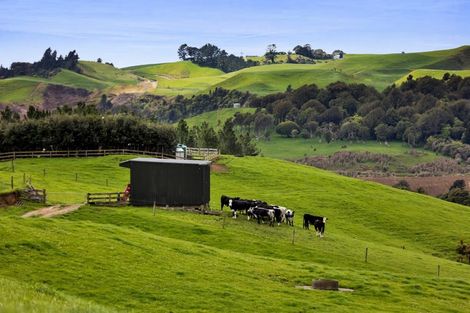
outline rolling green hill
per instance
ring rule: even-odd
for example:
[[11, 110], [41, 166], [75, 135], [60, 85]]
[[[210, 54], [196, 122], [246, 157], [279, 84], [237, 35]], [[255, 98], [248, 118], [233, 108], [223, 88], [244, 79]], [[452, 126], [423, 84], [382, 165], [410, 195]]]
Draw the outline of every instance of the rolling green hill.
[[[400, 82], [411, 72], [416, 78], [428, 74], [438, 77], [448, 71], [464, 76], [469, 76], [470, 64], [470, 46], [463, 46], [455, 49], [415, 53], [383, 54], [347, 54], [343, 60], [326, 60], [311, 64], [280, 64], [256, 66], [229, 73], [224, 73], [217, 69], [199, 66], [188, 61], [134, 66], [122, 69], [115, 68], [110, 65], [87, 61], [80, 61], [79, 66], [82, 72], [79, 74], [65, 70], [48, 79], [35, 77], [18, 77], [0, 80], [0, 103], [39, 103], [42, 98], [42, 93], [48, 84], [57, 84], [75, 88], [83, 88], [91, 91], [104, 90], [115, 93], [126, 92], [148, 92], [163, 95], [192, 95], [209, 91], [217, 87], [253, 92], [261, 95], [285, 90], [290, 85], [294, 88], [313, 83], [321, 87], [333, 82], [342, 81], [349, 83], [363, 83], [374, 86], [380, 90], [395, 82]], [[151, 84], [145, 87], [139, 85], [146, 80], [156, 81], [157, 88]], [[285, 62], [286, 56], [279, 56], [279, 62]]]
[[[225, 74], [209, 68], [204, 68], [187, 62], [177, 62], [153, 65], [146, 65], [126, 68], [136, 74], [152, 79], [157, 79], [159, 83], [156, 93], [171, 95], [182, 94], [188, 95], [209, 90], [218, 87], [241, 90], [261, 94], [283, 91], [290, 85], [294, 88], [307, 84], [314, 83], [321, 87], [333, 82], [342, 81], [349, 83], [364, 83], [375, 87], [381, 90], [413, 71], [419, 69], [437, 69], [445, 71], [470, 69], [470, 46], [463, 46], [455, 49], [414, 53], [380, 54], [346, 54], [344, 59], [323, 61], [313, 64], [280, 64], [256, 66]], [[467, 71], [458, 73], [468, 76]]]
[[41, 103], [43, 92], [47, 86], [51, 84], [60, 85], [73, 88], [82, 88], [90, 91], [101, 90], [109, 90], [112, 88], [118, 89], [127, 86], [134, 86], [144, 79], [133, 74], [113, 67], [114, 66], [88, 61], [79, 61], [80, 74], [69, 70], [62, 69], [56, 74], [49, 78], [25, 76], [21, 76], [0, 80], [0, 103], [25, 103], [32, 104]]
[[[455, 246], [460, 239], [469, 240], [470, 209], [426, 196], [340, 176], [314, 168], [262, 157], [223, 157], [219, 162], [227, 170], [211, 174], [211, 206], [217, 210], [220, 194], [236, 195], [246, 198], [262, 199], [294, 209], [296, 213], [294, 229], [285, 225], [271, 228], [242, 218], [235, 219], [158, 209], [154, 217], [151, 208], [108, 208], [84, 207], [73, 213], [54, 219], [25, 219], [17, 216], [32, 208], [28, 206], [0, 210], [0, 277], [32, 286], [43, 283], [54, 296], [57, 290], [63, 295], [116, 310], [132, 310], [136, 312], [243, 311], [270, 312], [424, 312], [462, 312], [467, 310], [470, 297], [470, 266], [456, 262]], [[33, 185], [49, 188], [50, 201], [73, 203], [81, 200], [86, 191], [121, 190], [129, 180], [128, 170], [117, 167], [122, 157], [16, 160], [15, 179], [21, 180], [22, 172], [32, 176]], [[307, 212], [329, 217], [325, 238], [321, 239], [301, 228], [301, 215]], [[294, 286], [307, 285], [317, 278], [339, 279], [342, 286], [354, 289], [352, 293], [301, 290]], [[0, 180], [9, 181], [8, 163], [1, 163]], [[22, 287], [29, 295], [25, 302], [35, 301], [41, 296], [29, 291], [32, 287]], [[368, 263], [364, 263], [364, 251], [367, 246], [369, 253]], [[110, 178], [110, 187], [104, 187], [104, 178]], [[74, 171], [80, 171], [79, 181], [75, 182]], [[441, 269], [440, 278], [436, 274], [438, 264]], [[45, 178], [42, 168], [47, 169]]]
[[445, 73], [454, 74], [463, 77], [470, 77], [470, 70], [449, 70], [429, 69], [420, 69], [412, 71], [411, 72], [405, 75], [395, 82], [396, 84], [400, 84], [406, 81], [408, 76], [408, 75], [412, 75], [414, 79], [420, 78], [426, 76], [430, 76], [437, 79], [442, 79]]
[[149, 79], [158, 81], [158, 86], [156, 93], [165, 95], [194, 94], [202, 90], [206, 90], [215, 84], [222, 81], [223, 79], [224, 72], [217, 69], [206, 67], [202, 67], [189, 61], [144, 65], [129, 67], [123, 69], [135, 74]]

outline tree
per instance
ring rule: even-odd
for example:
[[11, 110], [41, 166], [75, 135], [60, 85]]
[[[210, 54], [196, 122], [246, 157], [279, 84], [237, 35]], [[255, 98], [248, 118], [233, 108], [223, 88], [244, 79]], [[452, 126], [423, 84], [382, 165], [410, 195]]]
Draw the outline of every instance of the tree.
[[209, 126], [209, 125], [205, 120], [201, 125], [199, 129], [198, 138], [198, 145], [199, 147], [210, 148], [214, 148], [218, 147], [219, 142], [217, 136], [217, 135], [213, 128]]
[[272, 128], [274, 123], [274, 118], [269, 114], [261, 113], [257, 113], [255, 118], [254, 121], [254, 132], [259, 136], [268, 132], [268, 130]]
[[272, 63], [274, 64], [275, 63], [275, 59], [278, 53], [277, 50], [276, 44], [269, 44], [266, 49], [265, 58], [267, 63], [271, 62]]
[[457, 180], [455, 180], [451, 187], [450, 186], [449, 191], [456, 188], [465, 189], [466, 185], [465, 180], [461, 179]]
[[293, 133], [293, 132], [295, 129], [298, 133], [300, 130], [300, 128], [298, 124], [292, 121], [288, 121], [284, 122], [281, 122], [276, 128], [276, 132], [281, 135], [284, 136], [288, 137], [292, 137]]
[[189, 135], [189, 128], [186, 121], [183, 119], [178, 122], [178, 123], [176, 131], [176, 138], [178, 142], [178, 143], [185, 144], [190, 144], [188, 143]]
[[233, 129], [233, 121], [231, 117], [225, 121], [223, 128], [219, 132], [219, 143], [220, 149], [222, 154], [226, 154], [241, 155], [243, 151], [241, 146], [237, 139], [237, 138]]
[[99, 110], [104, 111], [111, 109], [113, 105], [111, 101], [108, 100], [106, 95], [104, 93], [101, 97], [100, 101], [98, 105]]
[[392, 186], [399, 189], [407, 190], [410, 190], [411, 188], [409, 183], [405, 180], [401, 180], [396, 184]]
[[381, 141], [385, 141], [394, 137], [394, 128], [385, 124], [381, 123], [383, 124], [379, 124], [374, 130], [377, 140]]
[[187, 44], [183, 44], [178, 48], [177, 52], [179, 59], [183, 60], [183, 61], [187, 60], [188, 54], [188, 46]]
[[277, 120], [281, 122], [285, 121], [286, 117], [289, 112], [293, 107], [293, 105], [286, 99], [276, 101], [273, 105], [274, 105], [273, 109], [273, 113]]
[[97, 61], [97, 63], [102, 63], [102, 59], [100, 58], [98, 58]]
[[240, 135], [238, 140], [240, 144], [242, 150], [242, 154], [244, 155], [253, 156], [258, 154], [258, 152], [255, 144], [253, 143], [252, 138], [248, 132], [245, 133]]

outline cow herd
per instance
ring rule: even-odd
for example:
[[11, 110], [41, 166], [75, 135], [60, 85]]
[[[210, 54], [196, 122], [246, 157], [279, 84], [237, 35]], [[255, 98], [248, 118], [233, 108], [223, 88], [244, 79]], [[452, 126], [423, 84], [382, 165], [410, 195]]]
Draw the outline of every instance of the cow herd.
[[[242, 199], [238, 197], [230, 197], [223, 195], [221, 197], [221, 206], [220, 208], [222, 211], [224, 206], [229, 207], [232, 212], [232, 216], [235, 220], [240, 213], [244, 213], [249, 221], [251, 219], [257, 220], [259, 224], [265, 221], [269, 223], [270, 226], [274, 226], [275, 222], [280, 226], [282, 222], [290, 226], [294, 226], [294, 211], [285, 207], [276, 205], [271, 205], [264, 201], [260, 200], [252, 200]], [[327, 219], [326, 217], [317, 216], [309, 214], [304, 214], [303, 219], [303, 229], [310, 229], [310, 224], [314, 226], [317, 236], [323, 237], [325, 229], [325, 226]]]

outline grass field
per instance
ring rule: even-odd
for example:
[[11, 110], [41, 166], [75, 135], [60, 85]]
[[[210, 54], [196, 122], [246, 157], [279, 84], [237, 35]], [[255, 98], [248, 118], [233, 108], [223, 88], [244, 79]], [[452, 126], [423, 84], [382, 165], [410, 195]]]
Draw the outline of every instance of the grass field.
[[409, 166], [419, 163], [434, 161], [439, 155], [420, 148], [413, 149], [418, 152], [418, 156], [410, 154], [410, 147], [402, 142], [390, 142], [386, 145], [375, 141], [354, 142], [342, 141], [334, 141], [330, 143], [326, 143], [318, 138], [307, 139], [299, 138], [285, 138], [274, 134], [269, 141], [263, 140], [257, 141], [257, 145], [260, 150], [260, 153], [264, 156], [273, 158], [295, 160], [307, 156], [314, 156], [331, 155], [339, 151], [369, 152], [374, 153], [391, 155], [397, 158], [403, 164]]
[[420, 69], [412, 71], [395, 82], [398, 86], [399, 85], [407, 80], [408, 75], [410, 74], [412, 75], [414, 79], [420, 78], [426, 76], [430, 76], [437, 79], [442, 79], [445, 73], [454, 74], [463, 77], [469, 77], [470, 75], [470, 70], [448, 70], [428, 69]]
[[[25, 219], [18, 217], [28, 206], [0, 210], [0, 295], [8, 294], [10, 289], [17, 290], [24, 304], [51, 301], [51, 307], [77, 312], [66, 305], [99, 305], [102, 310], [132, 310], [136, 312], [175, 312], [204, 311], [241, 312], [245, 311], [268, 312], [466, 312], [470, 298], [470, 266], [455, 262], [455, 247], [460, 239], [469, 240], [470, 209], [426, 196], [340, 176], [324, 171], [283, 161], [259, 157], [225, 157], [219, 162], [227, 167], [227, 172], [211, 173], [211, 206], [216, 208], [221, 194], [263, 199], [292, 208], [296, 211], [295, 244], [292, 244], [293, 229], [284, 225], [272, 228], [245, 220], [199, 215], [184, 212], [160, 210], [153, 216], [151, 208], [107, 208], [85, 207], [74, 213], [56, 219]], [[80, 199], [67, 192], [106, 191], [121, 190], [129, 178], [128, 170], [117, 166], [122, 157], [16, 160], [16, 176], [31, 172], [33, 183], [38, 187], [47, 187], [51, 195], [50, 201], [76, 202]], [[301, 229], [301, 216], [305, 211], [329, 217], [326, 229], [326, 237], [320, 240], [312, 233]], [[331, 278], [340, 280], [341, 285], [356, 290], [350, 293], [298, 290], [295, 285], [309, 285], [315, 278]], [[12, 307], [18, 299], [11, 295], [0, 299], [1, 306]], [[1, 163], [0, 178], [5, 182], [11, 174], [6, 163]], [[76, 183], [73, 171], [82, 171], [83, 177]], [[102, 180], [114, 177], [109, 187], [104, 187]], [[369, 250], [368, 264], [364, 262], [364, 251], [367, 246]], [[41, 181], [42, 168], [47, 168], [46, 178]], [[442, 276], [435, 275], [439, 264]], [[62, 299], [57, 304], [52, 298]]]
[[[215, 129], [221, 128], [227, 119], [234, 116], [234, 114], [238, 112], [243, 113], [252, 113], [257, 109], [253, 108], [224, 108], [216, 111], [212, 111], [201, 114], [185, 119], [189, 127], [202, 124], [203, 122], [207, 122], [209, 125]], [[177, 123], [174, 124], [177, 125]]]
[[[416, 53], [376, 54], [346, 54], [344, 59], [322, 61], [315, 64], [280, 64], [256, 66], [225, 74], [217, 70], [201, 67], [187, 62], [178, 62], [130, 67], [126, 69], [136, 74], [152, 79], [157, 79], [159, 83], [156, 93], [171, 95], [182, 94], [189, 95], [209, 90], [219, 86], [229, 89], [236, 89], [261, 94], [283, 91], [290, 85], [294, 88], [307, 84], [314, 83], [321, 87], [337, 81], [343, 81], [349, 83], [364, 83], [375, 87], [381, 90], [417, 69], [430, 69], [447, 71], [454, 70], [470, 70], [470, 46], [464, 46], [455, 49]], [[468, 75], [467, 71], [461, 71], [460, 74]]]

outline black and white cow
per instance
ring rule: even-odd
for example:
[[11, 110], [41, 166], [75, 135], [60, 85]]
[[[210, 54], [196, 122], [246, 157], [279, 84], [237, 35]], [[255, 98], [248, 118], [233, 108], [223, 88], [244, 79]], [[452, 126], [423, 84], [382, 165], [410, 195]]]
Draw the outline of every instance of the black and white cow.
[[263, 219], [265, 219], [269, 221], [269, 226], [274, 226], [275, 218], [275, 213], [274, 209], [267, 208], [263, 207], [259, 207], [257, 206], [249, 209], [247, 213], [248, 217], [249, 220], [251, 218], [249, 217], [256, 218], [258, 223], [259, 225]]
[[327, 219], [326, 217], [316, 216], [309, 214], [304, 214], [303, 219], [303, 228], [305, 229], [309, 229], [310, 224], [314, 225], [317, 236], [323, 237], [325, 229], [325, 226]]
[[238, 197], [230, 197], [223, 195], [222, 195], [220, 200], [221, 202], [221, 210], [222, 210], [224, 206], [229, 206], [229, 201], [230, 199], [235, 200], [240, 200], [240, 198]]
[[232, 216], [233, 218], [237, 218], [237, 212], [242, 211], [244, 211], [246, 215], [247, 214], [249, 209], [255, 207], [260, 204], [266, 203], [259, 200], [254, 200], [234, 199], [230, 199], [229, 202], [229, 206], [232, 211]]
[[287, 209], [285, 213], [285, 220], [288, 225], [293, 226], [294, 226], [294, 216], [295, 212], [293, 210]]

